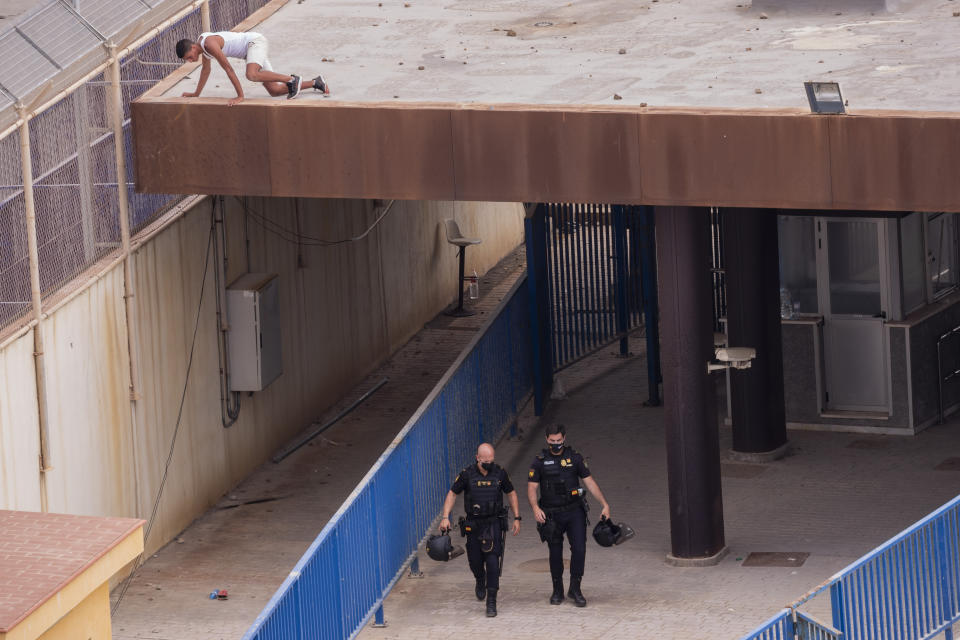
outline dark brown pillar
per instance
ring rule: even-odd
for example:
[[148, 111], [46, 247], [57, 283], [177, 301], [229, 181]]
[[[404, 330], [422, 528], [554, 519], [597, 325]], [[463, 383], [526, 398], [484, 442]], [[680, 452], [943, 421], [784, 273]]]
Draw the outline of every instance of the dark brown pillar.
[[726, 552], [724, 533], [716, 400], [706, 367], [713, 355], [712, 300], [711, 296], [709, 211], [704, 208], [678, 207], [655, 207], [655, 218], [661, 322], [661, 342], [672, 553], [667, 559], [677, 564], [708, 564], [719, 561]]
[[757, 355], [749, 369], [731, 369], [731, 409], [733, 436], [733, 450], [735, 457], [756, 461], [768, 461], [782, 456], [786, 449], [786, 436], [779, 292], [779, 268], [777, 218], [775, 210], [753, 209], [724, 209], [723, 213], [723, 235], [727, 301], [727, 334], [730, 347], [755, 347]]

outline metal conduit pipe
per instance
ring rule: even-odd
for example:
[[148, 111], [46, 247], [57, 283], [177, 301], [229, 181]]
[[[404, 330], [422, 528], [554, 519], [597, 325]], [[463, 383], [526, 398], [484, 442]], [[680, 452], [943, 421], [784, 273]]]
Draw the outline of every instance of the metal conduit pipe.
[[[226, 238], [223, 217], [223, 196], [212, 196], [211, 223], [213, 235], [215, 291], [217, 327], [218, 363], [219, 367], [221, 420], [224, 427], [229, 428], [237, 421], [240, 411], [240, 393], [230, 391], [230, 365], [228, 332], [230, 328], [227, 314], [224, 308], [226, 297]], [[233, 398], [233, 406], [230, 405]]]
[[23, 117], [25, 107], [21, 104], [16, 108], [21, 114], [20, 138], [21, 168], [24, 191], [24, 207], [28, 249], [31, 298], [34, 321], [33, 329], [36, 390], [38, 409], [39, 445], [39, 469], [41, 473], [41, 512], [48, 512], [45, 473], [52, 469], [49, 450], [48, 416], [43, 338], [41, 288], [39, 267], [35, 204], [32, 186], [33, 182], [29, 127], [27, 118]]

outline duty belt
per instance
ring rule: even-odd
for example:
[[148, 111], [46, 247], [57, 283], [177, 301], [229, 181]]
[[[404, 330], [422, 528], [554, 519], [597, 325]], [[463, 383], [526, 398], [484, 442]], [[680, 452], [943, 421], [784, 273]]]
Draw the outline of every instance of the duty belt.
[[541, 507], [544, 512], [548, 514], [571, 511], [578, 508], [583, 508], [584, 504], [583, 500], [577, 500], [577, 501], [564, 506], [558, 507]]

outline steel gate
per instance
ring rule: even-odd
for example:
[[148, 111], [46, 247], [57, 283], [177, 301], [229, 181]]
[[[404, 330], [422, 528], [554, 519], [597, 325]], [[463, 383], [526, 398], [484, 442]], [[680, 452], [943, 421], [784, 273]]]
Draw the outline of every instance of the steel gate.
[[[650, 207], [594, 204], [547, 203], [533, 206], [527, 225], [528, 267], [536, 280], [536, 286], [531, 289], [531, 312], [540, 316], [538, 324], [550, 327], [541, 332], [541, 358], [549, 357], [549, 374], [557, 372], [599, 349], [618, 341], [621, 355], [628, 354], [628, 335], [639, 328], [647, 334], [648, 374], [651, 379], [649, 404], [659, 404], [658, 384], [660, 380], [656, 319], [656, 284], [653, 211]], [[535, 289], [540, 289], [540, 298], [536, 298]], [[546, 305], [546, 313], [537, 308]]]

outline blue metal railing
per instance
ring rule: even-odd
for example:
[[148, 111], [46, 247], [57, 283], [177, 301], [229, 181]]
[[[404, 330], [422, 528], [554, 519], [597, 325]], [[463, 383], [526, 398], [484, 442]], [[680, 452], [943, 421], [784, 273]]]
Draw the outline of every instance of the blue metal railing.
[[[769, 640], [778, 636], [769, 635], [770, 626], [787, 613], [799, 638], [859, 640], [923, 640], [943, 634], [946, 640], [953, 640], [952, 626], [960, 620], [960, 495], [844, 569], [791, 605], [777, 616], [746, 636], [741, 640]], [[826, 591], [830, 596], [831, 625], [820, 622], [799, 608]]]
[[338, 639], [354, 637], [375, 613], [380, 620], [383, 600], [416, 556], [417, 547], [440, 509], [451, 479], [461, 465], [471, 459], [479, 442], [492, 441], [515, 421], [519, 409], [532, 390], [532, 351], [529, 325], [527, 277], [517, 282], [503, 303], [453, 365], [310, 546], [248, 631], [244, 640], [263, 640], [301, 638]]

